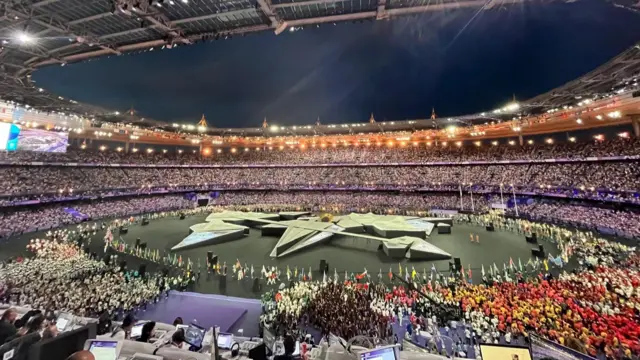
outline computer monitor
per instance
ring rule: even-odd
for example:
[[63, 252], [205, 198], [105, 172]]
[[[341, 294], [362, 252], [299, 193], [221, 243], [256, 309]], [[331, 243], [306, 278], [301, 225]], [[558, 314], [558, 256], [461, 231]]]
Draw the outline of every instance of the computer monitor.
[[484, 360], [532, 360], [531, 352], [529, 348], [525, 347], [513, 346], [508, 345], [488, 344], [480, 344], [480, 348], [481, 358]]
[[201, 348], [204, 337], [206, 330], [199, 326], [192, 324], [185, 329], [185, 340], [188, 344], [197, 348]]
[[359, 352], [359, 360], [399, 360], [399, 355], [398, 353], [399, 349], [397, 345], [392, 345], [388, 346], [380, 347], [370, 350]]
[[233, 334], [229, 333], [222, 333], [222, 332], [218, 334], [217, 340], [218, 348], [227, 350], [230, 349], [233, 343]]
[[130, 334], [130, 338], [135, 339], [139, 338], [142, 334], [142, 332], [143, 326], [147, 323], [145, 322], [141, 323], [139, 323], [133, 326]]
[[186, 331], [186, 329], [190, 326], [188, 325], [183, 324], [179, 324], [177, 325], [176, 326], [176, 330], [184, 329], [182, 330]]
[[68, 313], [60, 313], [57, 318], [56, 321], [56, 326], [59, 331], [62, 332], [66, 331], [68, 327], [70, 327], [71, 324], [74, 316]]
[[88, 339], [92, 339], [96, 337], [97, 328], [97, 324], [91, 323], [75, 330], [64, 332], [53, 338], [43, 340], [32, 346], [30, 350], [29, 359], [32, 360], [65, 359], [72, 354], [83, 349], [85, 343]]
[[86, 342], [84, 348], [93, 354], [96, 360], [117, 360], [119, 356], [120, 352], [122, 348], [122, 342], [118, 341], [113, 341], [97, 340], [93, 339]]

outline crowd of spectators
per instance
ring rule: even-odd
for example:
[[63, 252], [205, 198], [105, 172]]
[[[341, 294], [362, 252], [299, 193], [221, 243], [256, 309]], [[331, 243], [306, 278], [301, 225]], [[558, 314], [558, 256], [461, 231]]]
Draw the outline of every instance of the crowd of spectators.
[[140, 197], [95, 201], [87, 203], [60, 204], [21, 208], [15, 211], [10, 210], [0, 213], [0, 239], [29, 232], [50, 229], [94, 219], [117, 217], [139, 214], [181, 209], [194, 208], [194, 202], [177, 195], [166, 195], [164, 196]]
[[[284, 211], [302, 211], [342, 213], [350, 212], [388, 214], [423, 215], [441, 210], [452, 210], [482, 213], [489, 211], [492, 205], [513, 201], [508, 193], [502, 198], [495, 194], [463, 194], [462, 198], [457, 191], [442, 193], [346, 191], [223, 191], [210, 198], [210, 193], [200, 194], [209, 199], [208, 206], [198, 211], [222, 209], [269, 212]], [[193, 209], [196, 205], [195, 201], [186, 199], [184, 195], [159, 195], [105, 199], [86, 202], [65, 203], [5, 209], [0, 215], [0, 239], [28, 232], [54, 228], [84, 221], [174, 210]], [[630, 238], [640, 238], [640, 214], [632, 208], [622, 208], [618, 209], [595, 206], [579, 202], [573, 203], [562, 200], [538, 200], [530, 199], [527, 204], [519, 204], [517, 214], [514, 206], [507, 209], [507, 214], [541, 221], [594, 230], [604, 233]]]
[[24, 152], [0, 153], [0, 161], [29, 162], [33, 161], [87, 163], [148, 164], [280, 164], [288, 165], [353, 163], [442, 162], [565, 159], [584, 159], [590, 157], [637, 156], [640, 152], [640, 140], [620, 138], [608, 141], [568, 142], [549, 144], [545, 143], [532, 145], [493, 145], [476, 146], [472, 144], [457, 146], [453, 142], [427, 143], [415, 143], [411, 141], [397, 141], [391, 146], [387, 143], [353, 146], [338, 145], [317, 143], [314, 148], [310, 143], [303, 149], [282, 143], [283, 139], [274, 139], [272, 145], [258, 148], [249, 144], [247, 148], [237, 148], [235, 152], [228, 148], [220, 152], [214, 151], [209, 155], [200, 155], [198, 150], [187, 151], [178, 153], [156, 151], [149, 153], [143, 149], [137, 152], [124, 152], [70, 149], [65, 153]]
[[[640, 238], [640, 213], [634, 212], [580, 205], [570, 205], [560, 206], [559, 204], [551, 202], [535, 202], [529, 205], [519, 207], [519, 215], [527, 217], [531, 219], [543, 222], [551, 222], [573, 227], [580, 227], [592, 229], [598, 229], [604, 232], [609, 232], [615, 234], [623, 235], [630, 238]], [[509, 213], [515, 216], [515, 210], [510, 208]]]
[[302, 167], [280, 168], [129, 168], [101, 167], [89, 168], [67, 167], [15, 166], [4, 167], [0, 174], [0, 180], [4, 185], [2, 192], [6, 196], [12, 196], [18, 199], [25, 196], [40, 198], [44, 192], [55, 196], [70, 196], [86, 192], [107, 193], [127, 189], [131, 191], [157, 189], [269, 189], [282, 190], [307, 188], [324, 189], [338, 188], [359, 189], [416, 189], [437, 191], [462, 189], [466, 192], [498, 192], [502, 186], [503, 191], [509, 191], [514, 187], [518, 192], [555, 193], [565, 196], [606, 198], [637, 202], [637, 196], [632, 195], [639, 190], [640, 178], [640, 161], [611, 162], [516, 165], [512, 164], [441, 166], [379, 166], [357, 167]]

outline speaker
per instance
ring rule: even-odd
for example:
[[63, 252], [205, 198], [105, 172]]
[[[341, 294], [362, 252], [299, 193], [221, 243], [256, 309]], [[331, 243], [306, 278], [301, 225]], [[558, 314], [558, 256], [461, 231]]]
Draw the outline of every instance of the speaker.
[[260, 279], [258, 278], [254, 278], [253, 281], [252, 291], [255, 293], [257, 293], [261, 292], [261, 286]]
[[149, 219], [147, 218], [143, 218], [142, 221], [141, 225], [143, 225], [144, 226], [149, 224]]
[[139, 247], [141, 244], [141, 239], [139, 238], [138, 237], [135, 241], [135, 247]]
[[536, 257], [543, 258], [545, 257], [545, 252], [543, 246], [544, 245], [539, 245], [538, 248], [532, 248], [531, 251], [532, 255]]
[[141, 264], [139, 267], [138, 274], [139, 272], [140, 277], [144, 277], [146, 274], [146, 264]]
[[319, 263], [319, 272], [320, 274], [327, 273], [328, 271], [328, 263], [325, 261], [327, 260], [322, 259]]
[[461, 259], [459, 258], [454, 258], [454, 263], [455, 269], [456, 271], [460, 271], [462, 267], [461, 263]]

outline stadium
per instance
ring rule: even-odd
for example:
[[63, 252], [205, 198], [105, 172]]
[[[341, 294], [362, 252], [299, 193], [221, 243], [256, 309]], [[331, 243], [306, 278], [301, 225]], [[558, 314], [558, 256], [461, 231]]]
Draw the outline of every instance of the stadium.
[[453, 11], [488, 12], [527, 5], [525, 0], [434, 2], [309, 0], [305, 1], [115, 0], [31, 0], [2, 3], [0, 67], [0, 262], [0, 352], [4, 359], [282, 359], [310, 358], [314, 360], [383, 357], [396, 360], [485, 359], [638, 359], [640, 355], [640, 257], [636, 250], [640, 226], [640, 43], [576, 79], [533, 98], [489, 105], [483, 112], [442, 117], [431, 106], [424, 119], [387, 120], [375, 115], [343, 124], [320, 121], [283, 125], [276, 119], [256, 119], [251, 127], [217, 127], [204, 116], [189, 122], [168, 122], [141, 116], [135, 110], [111, 109], [70, 99], [38, 85], [31, 75], [42, 68], [80, 64], [105, 58], [192, 46], [260, 32], [273, 32], [275, 36], [343, 22], [396, 21], [407, 16]]

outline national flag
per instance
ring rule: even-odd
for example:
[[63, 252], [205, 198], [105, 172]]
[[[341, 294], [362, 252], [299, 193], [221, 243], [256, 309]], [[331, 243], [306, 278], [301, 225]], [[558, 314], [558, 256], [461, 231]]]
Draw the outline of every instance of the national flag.
[[481, 266], [481, 272], [482, 278], [485, 278], [485, 269], [483, 263]]
[[411, 279], [414, 280], [417, 274], [417, 273], [414, 267], [412, 265]]
[[390, 270], [388, 274], [389, 280], [391, 282], [393, 278], [393, 275], [391, 267]]
[[509, 268], [512, 272], [514, 269], [514, 263], [512, 258], [510, 256], [509, 263]]
[[402, 276], [403, 271], [402, 270], [401, 264], [400, 263], [398, 264], [399, 268], [399, 276]]
[[323, 272], [323, 277], [322, 282], [325, 283], [327, 282], [326, 273], [326, 271]]
[[309, 267], [308, 277], [309, 281], [312, 281], [312, 274], [311, 267]]
[[520, 258], [518, 258], [518, 263], [519, 271], [522, 272], [523, 272], [523, 268]]
[[544, 264], [545, 271], [549, 271], [549, 267], [548, 264], [547, 259], [544, 259], [543, 262], [543, 266]]

